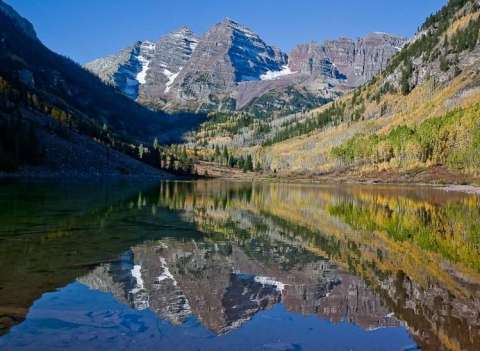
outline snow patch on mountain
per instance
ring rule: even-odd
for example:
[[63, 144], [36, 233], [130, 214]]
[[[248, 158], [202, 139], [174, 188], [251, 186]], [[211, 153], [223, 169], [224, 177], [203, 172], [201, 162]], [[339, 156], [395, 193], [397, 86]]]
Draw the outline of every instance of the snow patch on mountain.
[[261, 276], [255, 276], [254, 279], [254, 281], [263, 285], [275, 286], [276, 290], [280, 292], [282, 292], [285, 288], [285, 284], [281, 282], [277, 281], [273, 278]]
[[168, 267], [166, 260], [162, 257], [160, 257], [161, 268], [162, 266], [163, 270], [162, 274], [159, 277], [158, 275], [157, 281], [160, 282], [168, 279], [172, 281], [174, 286], [177, 286], [177, 282], [173, 275], [171, 273]]
[[136, 79], [139, 84], [146, 84], [146, 78], [149, 68], [151, 60], [152, 55], [155, 49], [155, 44], [147, 41], [141, 43], [139, 52], [139, 56], [137, 58], [141, 68], [140, 72], [137, 74]]
[[132, 291], [132, 293], [135, 293], [143, 289], [144, 289], [144, 282], [142, 278], [141, 270], [141, 266], [139, 265], [134, 265], [134, 266], [131, 271], [132, 276], [136, 281], [136, 286]]
[[132, 297], [132, 304], [136, 310], [143, 310], [149, 308], [149, 298], [148, 293], [145, 288], [144, 282], [142, 276], [141, 269], [142, 269], [141, 265], [135, 265], [131, 270], [131, 274], [135, 281], [135, 287], [129, 292]]
[[147, 75], [150, 63], [150, 61], [144, 57], [142, 56], [138, 57], [138, 59], [141, 64], [142, 70], [137, 74], [136, 79], [139, 84], [145, 84], [146, 82], [146, 75]]
[[260, 76], [261, 81], [262, 80], [274, 80], [284, 76], [287, 76], [296, 73], [296, 72], [291, 71], [291, 70], [288, 65], [284, 65], [281, 70], [277, 71], [268, 71]]
[[176, 79], [180, 73], [183, 67], [180, 67], [178, 72], [174, 73], [165, 68], [163, 72], [167, 78], [168, 80], [167, 84], [166, 82], [166, 87], [164, 92], [167, 93], [169, 92], [171, 87]]
[[198, 43], [198, 40], [192, 40], [189, 42], [189, 46], [192, 52], [195, 50], [198, 45], [199, 41]]

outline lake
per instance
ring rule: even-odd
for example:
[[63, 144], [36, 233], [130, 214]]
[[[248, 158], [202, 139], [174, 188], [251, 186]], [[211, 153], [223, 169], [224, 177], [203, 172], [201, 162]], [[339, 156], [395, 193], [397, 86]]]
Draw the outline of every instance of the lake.
[[371, 185], [317, 185], [212, 181], [139, 184], [116, 182], [101, 185], [95, 184], [1, 183], [0, 191], [0, 350], [271, 350], [279, 351], [316, 350], [386, 350], [480, 350], [480, 197], [433, 188]]

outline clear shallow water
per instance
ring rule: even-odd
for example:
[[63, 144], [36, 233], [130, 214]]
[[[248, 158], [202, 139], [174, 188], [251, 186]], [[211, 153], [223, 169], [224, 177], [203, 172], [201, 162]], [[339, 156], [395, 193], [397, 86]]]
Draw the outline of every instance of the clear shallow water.
[[144, 186], [122, 184], [90, 185], [8, 184], [0, 186], [0, 316], [0, 349], [11, 350], [408, 350], [478, 350], [480, 343], [480, 230], [479, 197], [425, 188], [358, 186], [329, 187], [309, 185], [249, 184], [213, 182], [171, 183]]

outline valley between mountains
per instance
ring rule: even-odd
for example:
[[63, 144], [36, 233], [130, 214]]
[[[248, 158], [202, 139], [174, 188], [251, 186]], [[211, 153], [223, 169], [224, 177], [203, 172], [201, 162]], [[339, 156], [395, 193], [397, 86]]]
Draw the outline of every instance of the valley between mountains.
[[[152, 41], [141, 39], [117, 53], [97, 59], [82, 66], [49, 50], [39, 41], [32, 24], [0, 0], [0, 172], [5, 175], [120, 176], [273, 178], [307, 180], [478, 184], [480, 168], [480, 0], [452, 0], [425, 20], [412, 39], [375, 31], [361, 38], [340, 38], [319, 42], [300, 43], [287, 53], [266, 42], [252, 29], [229, 18], [220, 21], [202, 35], [185, 26]], [[20, 136], [21, 143], [10, 140], [12, 135]]]

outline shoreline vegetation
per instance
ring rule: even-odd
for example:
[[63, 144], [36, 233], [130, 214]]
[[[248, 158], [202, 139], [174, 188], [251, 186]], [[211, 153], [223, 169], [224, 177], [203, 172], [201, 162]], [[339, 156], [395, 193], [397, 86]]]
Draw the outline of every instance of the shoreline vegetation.
[[304, 172], [291, 173], [281, 172], [247, 171], [220, 165], [214, 162], [199, 161], [194, 164], [195, 173], [188, 176], [175, 175], [159, 169], [151, 168], [151, 172], [138, 174], [124, 174], [116, 172], [85, 172], [49, 170], [42, 167], [30, 167], [13, 172], [0, 172], [0, 180], [10, 179], [21, 180], [41, 180], [70, 179], [75, 181], [104, 179], [109, 180], [119, 179], [132, 180], [183, 180], [187, 181], [216, 179], [217, 180], [250, 181], [273, 181], [304, 184], [308, 183], [335, 184], [363, 184], [429, 186], [439, 186], [449, 191], [457, 191], [480, 195], [480, 177], [455, 172], [444, 166], [436, 166], [405, 170], [383, 170], [363, 171], [352, 169], [340, 170], [319, 174]]

